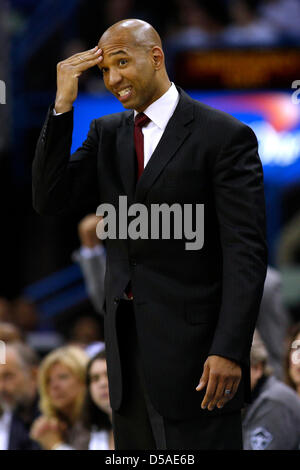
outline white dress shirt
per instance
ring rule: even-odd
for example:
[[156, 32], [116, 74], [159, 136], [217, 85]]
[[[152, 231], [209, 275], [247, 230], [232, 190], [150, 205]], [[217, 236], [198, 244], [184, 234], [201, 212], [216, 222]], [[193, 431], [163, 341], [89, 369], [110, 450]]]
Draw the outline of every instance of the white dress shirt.
[[11, 423], [12, 417], [12, 413], [9, 411], [4, 411], [0, 418], [0, 450], [8, 450]]
[[[145, 126], [142, 129], [144, 137], [144, 168], [145, 168], [161, 138], [166, 127], [170, 119], [174, 112], [179, 100], [179, 94], [173, 82], [167, 92], [145, 109], [144, 114], [148, 116], [151, 121]], [[138, 113], [134, 109], [134, 118]]]
[[[144, 169], [160, 140], [169, 121], [174, 112], [179, 100], [179, 94], [173, 82], [168, 90], [158, 99], [145, 109], [144, 114], [148, 116], [151, 121], [145, 126], [142, 129], [144, 137]], [[55, 109], [53, 109], [53, 115], [59, 115], [63, 113], [56, 113]], [[134, 117], [139, 113], [134, 110]]]

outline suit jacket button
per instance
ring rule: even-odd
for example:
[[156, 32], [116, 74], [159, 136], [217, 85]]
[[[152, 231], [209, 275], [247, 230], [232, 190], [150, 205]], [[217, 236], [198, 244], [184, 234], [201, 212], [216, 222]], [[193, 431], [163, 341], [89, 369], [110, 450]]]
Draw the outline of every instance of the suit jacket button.
[[118, 304], [120, 300], [120, 298], [119, 297], [115, 297], [114, 300], [114, 304]]
[[132, 267], [133, 265], [133, 267], [137, 265], [136, 261], [135, 260], [131, 260], [130, 263]]

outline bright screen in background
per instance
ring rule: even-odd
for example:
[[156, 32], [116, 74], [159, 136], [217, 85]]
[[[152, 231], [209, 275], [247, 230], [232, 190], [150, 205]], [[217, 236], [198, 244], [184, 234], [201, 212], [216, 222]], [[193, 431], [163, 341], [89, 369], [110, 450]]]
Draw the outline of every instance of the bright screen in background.
[[[241, 120], [253, 129], [259, 142], [259, 152], [264, 170], [265, 192], [266, 197], [268, 238], [270, 257], [272, 263], [274, 245], [281, 226], [280, 206], [282, 190], [292, 184], [300, 181], [300, 104], [292, 103], [292, 96], [293, 90], [276, 92], [200, 92], [194, 91], [187, 93], [193, 98], [230, 114]], [[95, 96], [80, 94], [75, 104], [74, 125], [72, 151], [76, 150], [85, 139], [92, 119], [124, 110], [123, 106], [112, 96], [107, 93]]]
[[[279, 185], [284, 185], [300, 180], [300, 104], [292, 104], [292, 92], [219, 92], [197, 92], [193, 91], [188, 94], [193, 98], [232, 115], [249, 125], [254, 130], [259, 142], [259, 152], [264, 168], [265, 181]], [[75, 108], [74, 129], [72, 151], [76, 150], [85, 139], [92, 119], [124, 110], [123, 106], [119, 103], [117, 99], [107, 93], [94, 96], [81, 94], [76, 101]]]

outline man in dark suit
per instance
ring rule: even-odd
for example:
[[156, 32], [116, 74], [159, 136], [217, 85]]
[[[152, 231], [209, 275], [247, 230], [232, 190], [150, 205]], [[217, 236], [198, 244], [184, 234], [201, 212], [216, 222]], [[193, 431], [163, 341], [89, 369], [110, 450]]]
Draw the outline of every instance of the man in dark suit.
[[[57, 92], [55, 104], [50, 107], [38, 144], [33, 165], [33, 204], [38, 213], [52, 215], [61, 214], [84, 207], [89, 210], [103, 203], [110, 203], [121, 218], [127, 216], [119, 208], [120, 196], [126, 196], [128, 204], [139, 203], [144, 205], [150, 214], [154, 204], [191, 204], [194, 210], [197, 204], [205, 204], [204, 245], [198, 250], [186, 250], [187, 233], [179, 239], [171, 229], [169, 239], [110, 237], [106, 239], [107, 261], [106, 276], [105, 335], [110, 393], [116, 449], [237, 449], [242, 448], [240, 409], [249, 396], [249, 353], [265, 279], [267, 260], [262, 166], [257, 153], [257, 140], [251, 129], [234, 118], [191, 99], [184, 91], [169, 81], [159, 35], [149, 24], [139, 20], [124, 20], [110, 27], [102, 36], [94, 49], [75, 55], [57, 65]], [[96, 65], [102, 70], [105, 85], [129, 111], [113, 114], [92, 121], [87, 139], [70, 158], [73, 118], [72, 106], [77, 96], [78, 78], [82, 72]]]
[[40, 413], [38, 408], [37, 375], [39, 360], [34, 351], [27, 345], [19, 342], [8, 343], [6, 347], [6, 359], [5, 364], [0, 364], [0, 450], [37, 450], [41, 448], [32, 440], [29, 435], [31, 425]]

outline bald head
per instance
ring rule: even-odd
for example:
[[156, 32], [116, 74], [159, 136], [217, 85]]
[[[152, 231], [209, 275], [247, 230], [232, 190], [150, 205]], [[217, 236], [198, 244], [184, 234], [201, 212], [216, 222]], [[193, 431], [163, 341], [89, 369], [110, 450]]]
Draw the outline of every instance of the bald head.
[[162, 45], [160, 37], [156, 30], [148, 23], [142, 20], [136, 19], [125, 19], [127, 20], [122, 20], [116, 23], [110, 27], [104, 32], [99, 41], [99, 48], [108, 41], [115, 38], [119, 37], [127, 38], [128, 44], [134, 47], [138, 47], [149, 48], [156, 46], [162, 48]]
[[134, 109], [138, 112], [144, 111], [148, 106], [159, 98], [167, 91], [171, 84], [166, 71], [161, 41], [160, 37], [154, 28], [147, 22], [137, 19], [127, 19], [114, 24], [104, 32], [99, 41], [98, 45], [101, 50], [102, 55], [102, 59], [98, 66], [102, 72], [104, 81], [106, 88], [116, 96], [126, 109]]

